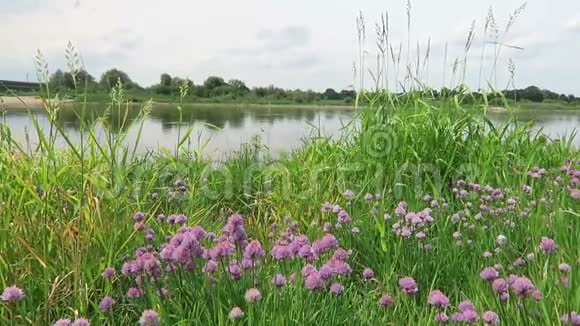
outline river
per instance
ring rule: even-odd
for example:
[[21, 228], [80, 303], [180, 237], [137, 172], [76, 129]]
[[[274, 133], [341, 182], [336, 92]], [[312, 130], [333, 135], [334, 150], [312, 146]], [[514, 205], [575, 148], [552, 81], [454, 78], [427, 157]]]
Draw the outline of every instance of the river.
[[[184, 106], [181, 114], [173, 105], [155, 105], [148, 116], [143, 119], [138, 118], [139, 108], [128, 109], [127, 124], [122, 125], [122, 114], [112, 109], [109, 127], [97, 122], [97, 137], [103, 137], [105, 128], [117, 133], [126, 133], [125, 142], [132, 145], [138, 139], [139, 122], [143, 121], [143, 128], [137, 148], [141, 153], [162, 146], [173, 152], [178, 141], [190, 126], [194, 129], [184, 144], [187, 148], [200, 150], [204, 155], [216, 157], [238, 150], [242, 143], [248, 142], [255, 136], [259, 136], [262, 142], [272, 154], [276, 155], [282, 151], [289, 151], [300, 146], [305, 137], [319, 134], [326, 135], [336, 135], [354, 117], [354, 111], [344, 108], [267, 107], [241, 106]], [[523, 122], [533, 121], [536, 129], [541, 129], [548, 136], [553, 139], [568, 135], [580, 126], [580, 111], [520, 111], [515, 116], [516, 120]], [[33, 121], [37, 121], [39, 127], [46, 131], [50, 128], [49, 116], [41, 109], [31, 110], [30, 114], [21, 109], [8, 109], [0, 113], [0, 121], [9, 126], [13, 137], [28, 148], [38, 142]], [[80, 119], [72, 108], [63, 108], [59, 113], [57, 123], [69, 136], [72, 141], [79, 142], [81, 129]], [[87, 111], [92, 113], [85, 119], [90, 123], [96, 121], [98, 116], [102, 116], [105, 110], [101, 107], [89, 107]], [[494, 112], [489, 114], [492, 121], [500, 123], [509, 119], [510, 114], [503, 112]], [[574, 141], [575, 147], [580, 148], [580, 137], [576, 137]], [[60, 138], [56, 142], [62, 146], [66, 143]], [[131, 126], [130, 122], [137, 122]]]

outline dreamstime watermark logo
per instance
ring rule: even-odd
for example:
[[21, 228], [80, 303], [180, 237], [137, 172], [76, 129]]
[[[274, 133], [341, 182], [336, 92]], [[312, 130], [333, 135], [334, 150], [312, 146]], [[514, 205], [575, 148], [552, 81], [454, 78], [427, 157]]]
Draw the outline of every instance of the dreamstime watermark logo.
[[[481, 174], [477, 164], [460, 164], [447, 157], [435, 157], [431, 160], [416, 160], [404, 148], [394, 147], [407, 145], [395, 143], [393, 132], [388, 130], [388, 125], [365, 130], [356, 136], [347, 146], [353, 146], [326, 158], [319, 157], [309, 160], [308, 155], [302, 156], [298, 155], [287, 160], [271, 161], [262, 158], [257, 154], [248, 160], [231, 161], [224, 164], [209, 164], [202, 170], [200, 175], [193, 178], [197, 184], [192, 185], [196, 192], [210, 200], [232, 200], [236, 198], [244, 198], [250, 201], [275, 195], [277, 199], [287, 201], [316, 198], [318, 194], [349, 189], [360, 189], [389, 196], [397, 200], [420, 199], [426, 194], [436, 195], [452, 187], [452, 182], [464, 178], [473, 178]], [[394, 161], [406, 156], [409, 160], [400, 162]], [[406, 144], [411, 147], [417, 144]]]
[[391, 153], [394, 145], [394, 139], [392, 133], [384, 129], [384, 127], [378, 127], [378, 126], [367, 130], [361, 134], [362, 146], [365, 153], [369, 158], [378, 159], [387, 159]]
[[286, 201], [316, 199], [317, 194], [350, 189], [360, 189], [389, 196], [397, 200], [420, 199], [426, 194], [437, 194], [453, 186], [451, 182], [465, 177], [478, 175], [478, 169], [476, 164], [463, 164], [454, 168], [427, 162], [406, 162], [399, 164], [393, 169], [392, 163], [386, 164], [381, 160], [376, 160], [374, 164], [353, 162], [330, 164], [324, 163], [305, 166], [287, 165], [282, 162], [267, 164], [260, 162], [252, 163], [242, 168], [236, 165], [216, 167], [209, 165], [203, 170], [197, 179], [198, 183], [193, 185], [194, 191], [210, 200], [232, 200], [241, 196], [250, 200], [257, 200], [257, 198], [267, 198], [275, 194], [277, 199]]

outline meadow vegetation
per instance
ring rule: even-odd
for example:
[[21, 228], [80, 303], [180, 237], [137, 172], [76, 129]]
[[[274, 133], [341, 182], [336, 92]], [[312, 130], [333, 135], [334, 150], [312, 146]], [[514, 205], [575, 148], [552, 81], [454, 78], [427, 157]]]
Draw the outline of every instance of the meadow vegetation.
[[[219, 325], [231, 324], [270, 325], [433, 324], [437, 323], [527, 325], [580, 324], [580, 233], [580, 156], [570, 139], [552, 140], [515, 121], [495, 126], [485, 115], [491, 103], [485, 91], [465, 108], [461, 103], [473, 94], [461, 85], [435, 102], [425, 98], [429, 90], [397, 94], [380, 87], [373, 91], [359, 91], [353, 101], [357, 104], [356, 118], [335, 138], [316, 133], [290, 154], [272, 161], [257, 139], [217, 163], [183, 146], [193, 130], [185, 128], [176, 140], [174, 151], [162, 149], [137, 156], [134, 144], [124, 143], [124, 132], [107, 132], [106, 142], [96, 142], [95, 121], [86, 118], [88, 110], [79, 110], [81, 142], [62, 149], [54, 145], [57, 136], [67, 139], [64, 129], [54, 122], [49, 130], [36, 129], [40, 143], [29, 151], [12, 139], [8, 125], [0, 128], [0, 288], [0, 318], [2, 324], [111, 325]], [[126, 90], [119, 82], [110, 92], [108, 112], [129, 113]], [[112, 121], [106, 112], [97, 122], [145, 131], [141, 119]], [[192, 85], [182, 81], [175, 110], [179, 113]], [[68, 50], [72, 74], [81, 70], [75, 49]], [[53, 122], [59, 112], [59, 101], [47, 102], [46, 110]], [[42, 55], [36, 57], [42, 82], [50, 79]], [[363, 16], [357, 19], [361, 44], [365, 37]], [[145, 102], [138, 114], [150, 114], [151, 102]], [[54, 95], [45, 82], [43, 88], [46, 98]], [[74, 95], [86, 99], [86, 91]], [[496, 91], [494, 96], [507, 103]]]

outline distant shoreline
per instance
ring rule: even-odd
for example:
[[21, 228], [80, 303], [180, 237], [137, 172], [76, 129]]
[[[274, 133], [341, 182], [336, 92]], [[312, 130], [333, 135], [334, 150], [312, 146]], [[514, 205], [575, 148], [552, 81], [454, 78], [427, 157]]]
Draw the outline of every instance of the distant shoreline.
[[20, 97], [12, 96], [0, 96], [0, 105], [11, 109], [14, 108], [25, 108], [28, 106], [34, 107], [41, 106], [45, 103], [40, 97], [34, 96], [18, 96]]
[[[207, 102], [185, 102], [181, 106], [193, 108], [209, 108], [214, 107], [234, 109], [252, 108], [255, 109], [289, 109], [312, 110], [336, 110], [351, 111], [356, 109], [353, 105], [323, 104], [304, 104], [282, 103], [275, 103], [269, 104], [265, 103]], [[580, 111], [580, 106], [564, 107], [558, 103], [551, 103], [547, 102], [537, 103], [529, 103], [517, 103], [516, 105], [506, 108], [498, 106], [492, 106], [488, 108], [488, 112], [497, 113], [507, 113], [515, 111], [522, 112], [576, 112]], [[31, 109], [33, 110], [44, 109], [45, 100], [38, 96], [28, 95], [23, 96], [0, 96], [0, 109], [17, 110]], [[153, 101], [152, 103], [157, 107], [167, 106], [176, 108], [179, 103], [162, 101]], [[59, 100], [64, 104], [67, 105], [84, 103], [81, 101], [70, 99]], [[85, 104], [94, 105], [106, 105], [110, 102], [90, 101]], [[140, 107], [147, 102], [130, 102], [132, 106]]]
[[[345, 110], [354, 110], [354, 106], [350, 105], [333, 105], [323, 104], [319, 105], [315, 104], [263, 104], [241, 103], [226, 103], [188, 102], [181, 105], [185, 107], [211, 107], [234, 108], [252, 108], [275, 109], [283, 109], [287, 108], [302, 109], [322, 109]], [[0, 96], [0, 106], [3, 106], [9, 109], [24, 109], [29, 108], [33, 109], [42, 108], [44, 105], [44, 100], [37, 96]], [[157, 106], [171, 106], [175, 107], [179, 103], [159, 102], [152, 101], [152, 103]], [[81, 103], [83, 102], [72, 100], [62, 100], [68, 104]], [[140, 106], [146, 102], [134, 102], [132, 105]], [[87, 102], [87, 104], [99, 104], [102, 102]]]

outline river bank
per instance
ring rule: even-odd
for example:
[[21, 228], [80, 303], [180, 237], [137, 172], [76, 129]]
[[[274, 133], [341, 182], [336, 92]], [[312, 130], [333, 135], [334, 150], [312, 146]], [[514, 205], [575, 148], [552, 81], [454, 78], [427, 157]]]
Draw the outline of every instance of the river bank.
[[[200, 102], [196, 103], [188, 102], [181, 105], [185, 107], [193, 107], [207, 108], [211, 107], [226, 108], [253, 108], [276, 109], [288, 109], [288, 108], [304, 110], [310, 109], [315, 110], [323, 109], [334, 110], [353, 110], [355, 106], [351, 105], [312, 104], [264, 104], [260, 103], [255, 104], [251, 103], [218, 103]], [[0, 96], [0, 105], [8, 109], [36, 109], [44, 107], [44, 99], [37, 96]], [[165, 106], [174, 108], [178, 103], [162, 102], [152, 101], [152, 104], [160, 107]], [[75, 100], [62, 100], [63, 103], [67, 105], [78, 104], [83, 103]], [[146, 102], [134, 102], [130, 104], [136, 107], [143, 106]], [[89, 105], [100, 104], [105, 104], [109, 102], [85, 102]]]
[[34, 96], [24, 96], [20, 97], [10, 96], [0, 96], [0, 106], [8, 108], [24, 108], [32, 106], [42, 106], [44, 102], [40, 97]]
[[[241, 109], [245, 108], [254, 109], [278, 109], [317, 110], [341, 110], [350, 111], [355, 109], [354, 104], [341, 104], [327, 103], [309, 104], [287, 103], [268, 103], [224, 102], [190, 102], [188, 101], [179, 105], [183, 107], [194, 108], [206, 108]], [[493, 106], [488, 108], [488, 112], [505, 113], [516, 111], [539, 112], [559, 112], [580, 111], [580, 105], [550, 101], [539, 103], [524, 101], [526, 102], [516, 102], [508, 101], [508, 107]], [[25, 95], [23, 96], [0, 96], [0, 107], [11, 110], [30, 109], [43, 109], [45, 100], [39, 96]], [[90, 101], [84, 102], [73, 99], [62, 99], [61, 102], [66, 105], [81, 104], [92, 105], [101, 104], [106, 105], [110, 101]], [[169, 107], [174, 108], [180, 103], [174, 102], [152, 100], [151, 103], [157, 107]], [[135, 101], [128, 104], [137, 108], [142, 107], [148, 101]], [[431, 105], [438, 105], [438, 101], [434, 101]]]

